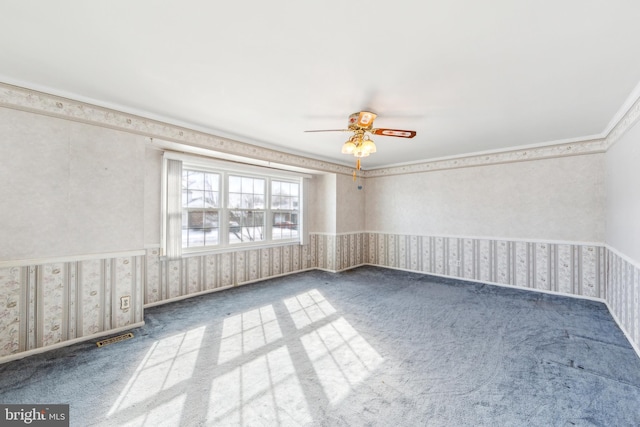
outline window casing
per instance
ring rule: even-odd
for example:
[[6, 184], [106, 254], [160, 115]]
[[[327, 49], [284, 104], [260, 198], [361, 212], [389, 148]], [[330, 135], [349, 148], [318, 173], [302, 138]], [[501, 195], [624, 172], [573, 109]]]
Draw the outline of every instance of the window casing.
[[[303, 175], [287, 171], [278, 171], [258, 167], [232, 164], [170, 153], [165, 153], [165, 161], [179, 159], [182, 163], [182, 183], [179, 203], [182, 213], [181, 230], [171, 230], [166, 219], [166, 207], [163, 211], [163, 247], [177, 247], [178, 255], [174, 254], [174, 258], [197, 253], [227, 251], [245, 247], [260, 247], [296, 243], [302, 244], [303, 232]], [[170, 206], [176, 195], [165, 189], [163, 206]]]

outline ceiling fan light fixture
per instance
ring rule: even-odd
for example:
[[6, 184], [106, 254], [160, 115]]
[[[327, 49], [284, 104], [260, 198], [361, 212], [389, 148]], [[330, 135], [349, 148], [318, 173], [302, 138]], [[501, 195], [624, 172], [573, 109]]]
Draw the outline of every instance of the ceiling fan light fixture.
[[362, 143], [362, 149], [370, 154], [375, 153], [377, 150], [376, 146], [372, 140], [367, 138]]
[[344, 154], [351, 154], [355, 151], [357, 146], [356, 145], [353, 141], [349, 140], [350, 141], [345, 142], [342, 147], [342, 151], [340, 151]]
[[[353, 154], [356, 158], [356, 170], [361, 170], [361, 158], [377, 152], [377, 148], [374, 142], [370, 139], [369, 134], [407, 138], [412, 138], [416, 136], [416, 132], [411, 130], [406, 130], [379, 128], [373, 128], [373, 123], [377, 116], [376, 114], [368, 111], [362, 111], [349, 115], [348, 129], [318, 130], [309, 130], [304, 132], [324, 132], [347, 131], [355, 133], [342, 145], [341, 152], [344, 154]], [[354, 170], [354, 180], [357, 178]]]
[[358, 158], [366, 157], [370, 155], [370, 152], [363, 149], [362, 144], [360, 144], [354, 152], [354, 156]]

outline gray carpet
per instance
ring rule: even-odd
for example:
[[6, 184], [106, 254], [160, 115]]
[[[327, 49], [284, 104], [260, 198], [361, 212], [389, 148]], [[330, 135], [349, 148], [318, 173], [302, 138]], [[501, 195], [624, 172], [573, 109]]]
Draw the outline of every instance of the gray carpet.
[[0, 365], [0, 403], [70, 403], [71, 426], [165, 426], [243, 425], [252, 426], [303, 425], [338, 426], [640, 426], [640, 360], [602, 303], [371, 267], [364, 267], [337, 274], [315, 271], [284, 277], [145, 310], [146, 326], [132, 331], [136, 338], [100, 348], [88, 342]]

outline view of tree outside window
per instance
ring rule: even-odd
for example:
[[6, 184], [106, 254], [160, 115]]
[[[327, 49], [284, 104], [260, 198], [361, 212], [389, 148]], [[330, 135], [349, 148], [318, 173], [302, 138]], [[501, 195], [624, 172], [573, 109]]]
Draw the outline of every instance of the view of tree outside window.
[[186, 248], [210, 246], [219, 244], [220, 218], [220, 174], [184, 169], [182, 176], [182, 205], [183, 209], [182, 222], [182, 246]]
[[265, 240], [265, 215], [266, 211], [265, 200], [265, 179], [230, 175], [229, 178], [228, 202], [229, 214], [229, 243], [262, 241]]
[[268, 243], [274, 241], [299, 240], [301, 227], [300, 221], [301, 197], [300, 182], [263, 175], [255, 175], [247, 173], [202, 168], [197, 165], [185, 165], [182, 169], [181, 203], [182, 215], [181, 237], [183, 249], [194, 251], [221, 248], [236, 245], [250, 245], [254, 243]]
[[281, 239], [298, 238], [299, 234], [299, 183], [271, 180], [271, 207], [273, 220], [272, 227], [272, 237], [274, 240]]

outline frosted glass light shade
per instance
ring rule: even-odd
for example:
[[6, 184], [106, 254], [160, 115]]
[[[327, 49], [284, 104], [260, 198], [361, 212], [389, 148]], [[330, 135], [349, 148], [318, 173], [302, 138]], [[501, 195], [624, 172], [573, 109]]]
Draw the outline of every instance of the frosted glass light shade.
[[340, 151], [344, 154], [353, 154], [356, 149], [356, 144], [355, 144], [351, 141], [346, 141], [342, 147], [342, 151]]

